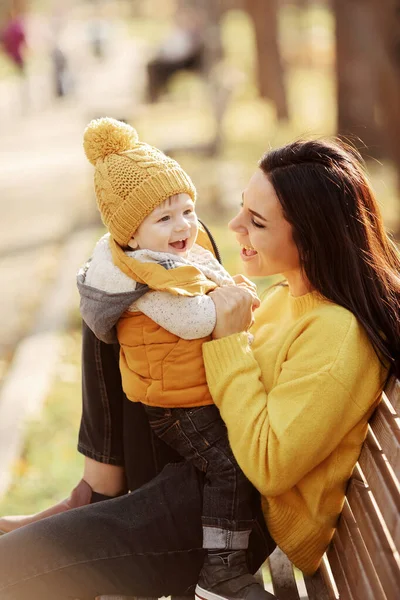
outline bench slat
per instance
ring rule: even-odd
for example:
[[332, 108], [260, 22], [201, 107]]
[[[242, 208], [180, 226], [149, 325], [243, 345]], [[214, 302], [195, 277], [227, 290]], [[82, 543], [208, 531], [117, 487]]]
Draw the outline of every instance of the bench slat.
[[353, 596], [350, 590], [350, 587], [345, 574], [342, 563], [345, 557], [340, 555], [340, 542], [337, 530], [334, 539], [327, 551], [327, 555], [330, 567], [337, 587], [340, 595], [340, 600], [354, 600]]
[[379, 516], [373, 503], [368, 488], [362, 479], [361, 472], [354, 474], [349, 486], [347, 496], [349, 504], [355, 518], [363, 540], [370, 555], [373, 559], [373, 566], [377, 573], [380, 582], [388, 598], [395, 597], [398, 591], [398, 587], [400, 579], [400, 568], [394, 556], [394, 550], [393, 546], [389, 541], [383, 528]]
[[396, 379], [397, 378], [392, 377], [388, 382], [386, 386], [385, 385], [385, 390], [383, 395], [386, 396], [391, 405], [398, 415], [400, 414], [400, 380]]
[[389, 409], [388, 405], [383, 400], [376, 410], [370, 421], [370, 426], [390, 464], [397, 478], [400, 480], [400, 428], [398, 423]]
[[304, 580], [308, 595], [309, 600], [336, 600], [336, 596], [332, 586], [325, 562], [327, 559], [325, 555], [317, 572], [311, 576], [304, 575]]
[[[132, 596], [110, 595], [102, 595], [96, 597], [95, 600], [140, 600], [140, 599], [138, 597]], [[148, 600], [159, 600], [157, 599], [151, 599], [149, 598]], [[148, 599], [143, 598], [142, 600], [146, 600]]]
[[283, 552], [277, 547], [272, 554], [268, 558], [269, 569], [270, 569], [274, 593], [281, 600], [299, 600], [299, 595], [294, 575], [292, 564]]
[[[385, 596], [376, 574], [373, 564], [366, 549], [359, 530], [351, 511], [347, 500], [346, 499], [343, 509], [333, 541], [333, 544], [336, 548], [341, 558], [340, 562], [346, 579], [356, 600], [385, 600]], [[336, 580], [336, 573], [332, 566], [332, 570]]]
[[370, 430], [369, 431], [359, 458], [359, 465], [375, 499], [393, 539], [396, 548], [400, 550], [400, 496], [397, 482], [393, 479], [392, 474], [388, 468], [385, 459], [374, 438]]

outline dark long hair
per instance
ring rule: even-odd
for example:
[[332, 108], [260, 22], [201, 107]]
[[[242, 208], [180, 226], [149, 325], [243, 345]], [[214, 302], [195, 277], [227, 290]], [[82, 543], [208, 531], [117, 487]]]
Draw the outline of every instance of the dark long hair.
[[299, 252], [301, 268], [314, 288], [325, 297], [351, 311], [363, 325], [378, 354], [390, 363], [392, 372], [400, 378], [400, 254], [398, 249], [385, 231], [380, 211], [366, 174], [363, 161], [357, 150], [339, 140], [332, 141], [316, 140], [308, 141], [300, 140], [264, 154], [259, 165], [274, 187], [286, 218], [293, 228], [293, 236]]

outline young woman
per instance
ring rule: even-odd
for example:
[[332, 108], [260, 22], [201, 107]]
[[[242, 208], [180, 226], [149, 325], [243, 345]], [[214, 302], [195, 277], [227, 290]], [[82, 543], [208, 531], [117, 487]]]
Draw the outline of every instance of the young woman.
[[[269, 290], [256, 313], [251, 346], [245, 332], [253, 321], [254, 295], [243, 287], [220, 288], [211, 293], [218, 313], [212, 341], [202, 347], [210, 391], [228, 428], [231, 447], [242, 469], [260, 493], [262, 507], [251, 536], [247, 560], [254, 571], [277, 543], [304, 573], [314, 573], [331, 538], [343, 503], [346, 485], [359, 454], [367, 429], [367, 422], [379, 400], [389, 371], [400, 376], [400, 256], [384, 230], [380, 213], [357, 153], [337, 142], [299, 141], [264, 155], [244, 192], [241, 210], [229, 225], [236, 234], [247, 275], [283, 274], [283, 283]], [[165, 451], [154, 447], [142, 415], [132, 405], [130, 412], [119, 411], [110, 399], [122, 395], [113, 347], [106, 347], [84, 329], [84, 372], [85, 405], [108, 411], [108, 423], [124, 423], [123, 447], [130, 452], [113, 463], [125, 462], [130, 490], [148, 481], [133, 493], [59, 514], [18, 529], [0, 538], [0, 595], [3, 600], [70, 598], [92, 599], [99, 593], [145, 596], [192, 593], [203, 559], [200, 518], [202, 475], [186, 463], [170, 463], [155, 479], [147, 480], [162, 467]], [[84, 414], [81, 445], [92, 458], [112, 464], [113, 437], [108, 424], [107, 433], [94, 431]], [[98, 451], [99, 434], [104, 447]]]

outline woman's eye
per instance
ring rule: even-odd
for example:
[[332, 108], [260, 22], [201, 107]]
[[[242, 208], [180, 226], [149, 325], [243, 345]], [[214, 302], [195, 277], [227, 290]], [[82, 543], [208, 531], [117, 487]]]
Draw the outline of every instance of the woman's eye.
[[259, 223], [258, 223], [253, 219], [251, 219], [252, 224], [256, 227], [259, 228], [265, 228], [265, 226]]

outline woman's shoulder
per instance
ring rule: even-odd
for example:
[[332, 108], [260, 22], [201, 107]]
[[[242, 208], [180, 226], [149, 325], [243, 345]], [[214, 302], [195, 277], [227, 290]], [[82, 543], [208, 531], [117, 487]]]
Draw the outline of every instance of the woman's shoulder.
[[319, 334], [325, 338], [329, 336], [332, 344], [341, 346], [352, 341], [357, 344], [365, 344], [369, 346], [369, 341], [365, 328], [352, 311], [341, 305], [325, 298], [316, 292], [313, 292], [305, 297], [301, 297], [294, 302], [294, 313], [297, 309], [303, 326], [311, 329], [314, 336]]
[[312, 292], [299, 297], [291, 296], [288, 286], [284, 284], [279, 284], [268, 290], [263, 300], [263, 309], [265, 317], [276, 314], [283, 316], [291, 322], [297, 343], [308, 345], [313, 348], [319, 348], [319, 352], [329, 352], [332, 356], [356, 352], [370, 359], [375, 353], [364, 326], [350, 310], [324, 297], [317, 292]]
[[368, 373], [368, 377], [379, 382], [385, 377], [386, 368], [379, 358], [363, 324], [350, 310], [338, 304], [321, 297], [317, 298], [314, 305], [298, 323], [301, 330], [299, 337], [299, 343], [311, 346], [315, 352], [320, 354], [321, 360], [326, 360], [326, 368], [336, 380], [342, 381], [347, 387], [349, 378], [353, 380], [354, 373]]

